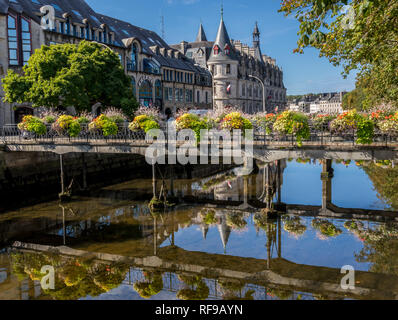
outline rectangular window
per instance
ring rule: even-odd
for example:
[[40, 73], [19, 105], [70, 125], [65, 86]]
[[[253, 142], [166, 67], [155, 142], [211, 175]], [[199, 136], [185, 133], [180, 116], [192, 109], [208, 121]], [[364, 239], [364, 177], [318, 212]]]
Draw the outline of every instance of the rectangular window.
[[178, 102], [179, 100], [179, 90], [177, 87], [175, 90], [175, 101]]
[[19, 58], [18, 60], [19, 52], [19, 47], [18, 43], [19, 41], [17, 33], [17, 18], [9, 14], [8, 19], [8, 37], [9, 59], [9, 64], [12, 65], [19, 65]]
[[64, 22], [59, 22], [60, 29], [59, 27], [60, 30], [58, 31], [62, 34], [66, 33], [65, 32], [65, 26]]
[[229, 64], [227, 64], [226, 69], [226, 74], [231, 74], [231, 65]]
[[206, 90], [205, 97], [205, 101], [207, 105], [208, 103], [208, 93]]
[[200, 103], [200, 91], [197, 91], [197, 100], [196, 98], [197, 101], [195, 102]]
[[164, 90], [164, 96], [166, 101], [169, 101], [169, 88], [165, 87]]
[[173, 101], [173, 89], [171, 88], [167, 89], [169, 90], [169, 101]]

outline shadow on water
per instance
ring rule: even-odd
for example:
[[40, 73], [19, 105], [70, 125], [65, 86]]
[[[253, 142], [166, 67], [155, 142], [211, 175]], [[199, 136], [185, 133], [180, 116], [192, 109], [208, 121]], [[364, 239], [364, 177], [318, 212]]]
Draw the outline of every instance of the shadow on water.
[[[78, 197], [68, 204], [61, 205], [57, 202], [46, 203], [6, 213], [0, 216], [0, 239], [5, 248], [0, 253], [0, 299], [200, 299], [394, 299], [398, 297], [398, 226], [395, 221], [397, 200], [393, 190], [397, 183], [397, 170], [390, 162], [362, 163], [298, 160], [294, 161], [284, 160], [261, 165], [258, 174], [245, 177], [236, 176], [233, 170], [209, 177], [189, 180], [178, 179], [165, 181], [167, 194], [179, 199], [179, 204], [159, 212], [151, 212], [148, 207], [153, 186], [151, 181], [142, 179], [104, 188], [86, 197]], [[345, 265], [352, 265], [356, 271], [356, 290], [345, 291], [341, 287], [341, 267]], [[55, 267], [55, 290], [43, 289], [39, 283], [42, 278], [41, 269], [45, 264]], [[355, 188], [356, 183], [362, 199], [360, 208], [356, 199], [350, 202], [350, 193], [340, 191]]]

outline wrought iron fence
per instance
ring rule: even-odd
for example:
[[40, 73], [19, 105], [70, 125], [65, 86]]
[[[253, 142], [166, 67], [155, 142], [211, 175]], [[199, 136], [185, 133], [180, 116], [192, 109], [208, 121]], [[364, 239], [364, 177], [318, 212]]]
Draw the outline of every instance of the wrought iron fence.
[[[72, 137], [66, 134], [61, 134], [55, 130], [51, 126], [47, 126], [46, 134], [39, 135], [29, 132], [20, 130], [17, 125], [6, 125], [0, 129], [1, 139], [4, 143], [28, 142], [30, 141], [40, 143], [63, 143], [67, 142], [80, 143], [91, 143], [95, 142], [116, 143], [146, 143], [150, 138], [142, 131], [132, 131], [128, 128], [128, 124], [119, 125], [117, 134], [105, 136], [101, 130], [90, 130], [88, 125], [83, 125], [80, 134]], [[303, 144], [316, 143], [320, 145], [327, 145], [341, 143], [356, 145], [357, 137], [356, 132], [335, 133], [331, 132], [328, 127], [321, 129], [312, 124], [310, 126], [310, 135], [308, 139], [302, 139]], [[273, 132], [268, 134], [265, 128], [261, 127], [254, 127], [253, 141], [257, 144], [264, 145], [269, 145], [276, 142], [287, 144], [296, 145], [297, 140], [294, 134], [288, 135], [284, 135]], [[388, 135], [376, 130], [373, 140], [377, 145], [385, 146], [398, 145], [398, 138], [396, 135]], [[166, 126], [162, 126], [161, 130], [163, 131], [166, 140], [170, 142], [172, 140], [168, 136], [168, 132]]]

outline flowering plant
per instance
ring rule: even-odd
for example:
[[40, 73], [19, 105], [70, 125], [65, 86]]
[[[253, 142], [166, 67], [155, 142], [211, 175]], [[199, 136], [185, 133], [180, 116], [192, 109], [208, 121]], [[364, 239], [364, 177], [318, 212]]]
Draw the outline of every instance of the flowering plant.
[[334, 237], [339, 236], [342, 232], [342, 231], [329, 221], [324, 219], [319, 219], [317, 218], [312, 221], [312, 227], [317, 230], [323, 235], [327, 237]]
[[47, 125], [51, 125], [56, 122], [57, 118], [58, 118], [62, 115], [60, 113], [50, 110], [46, 110], [42, 112], [41, 111], [39, 115], [43, 122]]
[[352, 133], [356, 132], [357, 136], [357, 144], [369, 144], [373, 142], [374, 132], [375, 128], [375, 124], [371, 117], [365, 116], [358, 113], [357, 110], [353, 109], [342, 114], [338, 116], [335, 120], [330, 123], [330, 128], [333, 133], [343, 134]]
[[103, 136], [108, 136], [115, 135], [117, 134], [119, 129], [116, 123], [106, 116], [103, 114], [93, 120], [89, 125], [89, 130], [92, 131], [102, 131]]
[[141, 107], [135, 112], [135, 117], [143, 115], [147, 116], [158, 123], [162, 122], [161, 121], [161, 114], [159, 110], [160, 109], [155, 108]]
[[77, 117], [75, 117], [68, 115], [61, 115], [52, 126], [53, 130], [55, 130], [58, 134], [62, 135], [67, 134], [71, 137], [76, 137], [80, 134], [81, 130], [81, 126], [79, 121]]
[[327, 114], [317, 114], [312, 120], [314, 125], [317, 130], [324, 131], [328, 131], [330, 123], [336, 119], [336, 116], [331, 115]]
[[121, 125], [127, 120], [126, 117], [121, 110], [113, 107], [106, 109], [103, 114], [118, 125]]
[[235, 130], [243, 130], [241, 131], [253, 129], [253, 126], [251, 122], [247, 119], [239, 112], [232, 112], [227, 115], [222, 119], [221, 124], [221, 129], [225, 129], [230, 131]]
[[382, 133], [394, 136], [398, 136], [398, 112], [393, 115], [391, 115], [385, 116], [383, 120], [379, 122], [378, 126], [380, 130]]
[[208, 129], [208, 125], [206, 121], [198, 116], [193, 114], [187, 113], [176, 119], [176, 128], [178, 131], [186, 129], [190, 129], [194, 131], [197, 141], [200, 141], [200, 134], [201, 130], [205, 130]]
[[310, 131], [308, 122], [308, 118], [304, 115], [296, 112], [290, 111], [285, 111], [277, 117], [276, 121], [274, 124], [273, 129], [280, 134], [285, 135], [295, 135], [298, 146], [302, 147], [302, 141], [305, 139], [309, 139], [310, 135]]
[[160, 125], [159, 124], [155, 119], [154, 117], [142, 114], [143, 115], [136, 116], [133, 121], [129, 126], [129, 129], [134, 132], [143, 130], [146, 134], [149, 131], [153, 129], [160, 129]]
[[33, 133], [37, 135], [43, 135], [47, 132], [47, 128], [44, 122], [40, 118], [32, 116], [33, 115], [26, 115], [28, 116], [24, 116], [22, 122], [18, 124], [18, 128], [22, 131], [27, 131]]
[[302, 236], [306, 232], [307, 228], [304, 224], [302, 224], [300, 217], [294, 217], [286, 216], [288, 217], [284, 217], [284, 230], [285, 230], [291, 234], [296, 237], [298, 237]]
[[277, 119], [277, 118], [276, 114], [272, 113], [268, 113], [270, 114], [263, 114], [258, 116], [254, 118], [254, 122], [260, 127], [266, 130], [266, 134], [271, 134], [273, 130], [273, 126]]

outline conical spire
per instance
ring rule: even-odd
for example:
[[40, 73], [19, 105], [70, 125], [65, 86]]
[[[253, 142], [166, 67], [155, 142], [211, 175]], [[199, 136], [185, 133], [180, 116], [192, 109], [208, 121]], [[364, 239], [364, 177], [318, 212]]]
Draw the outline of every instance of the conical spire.
[[196, 38], [196, 42], [200, 42], [207, 41], [207, 38], [202, 24], [201, 22], [197, 37]]
[[223, 61], [228, 59], [237, 60], [235, 53], [228, 34], [226, 27], [224, 23], [223, 14], [223, 7], [221, 10], [221, 20], [216, 39], [214, 43], [212, 52], [210, 57], [209, 62], [216, 61]]
[[220, 217], [221, 219], [221, 223], [218, 224], [218, 230], [220, 234], [221, 239], [224, 249], [225, 254], [226, 252], [226, 250], [229, 239], [231, 232], [231, 228], [227, 225], [226, 220], [225, 214], [224, 214]]
[[258, 23], [256, 21], [255, 26], [253, 33], [253, 46], [255, 50], [255, 59], [260, 61], [262, 62], [263, 60], [260, 45], [260, 32], [258, 27]]
[[202, 224], [201, 226], [202, 236], [203, 234], [203, 239], [206, 240], [209, 229], [209, 226], [206, 224]]

